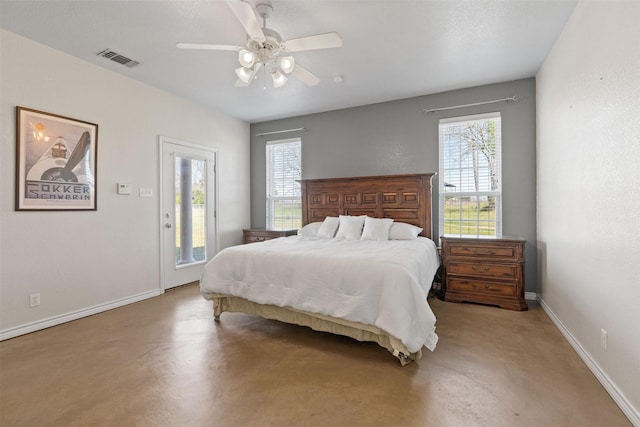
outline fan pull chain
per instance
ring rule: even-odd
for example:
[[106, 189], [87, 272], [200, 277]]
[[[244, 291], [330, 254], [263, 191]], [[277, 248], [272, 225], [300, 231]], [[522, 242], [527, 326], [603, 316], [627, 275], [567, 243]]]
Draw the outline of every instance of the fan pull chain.
[[267, 90], [267, 86], [266, 81], [267, 81], [266, 72], [266, 66], [263, 66], [263, 90], [265, 91]]

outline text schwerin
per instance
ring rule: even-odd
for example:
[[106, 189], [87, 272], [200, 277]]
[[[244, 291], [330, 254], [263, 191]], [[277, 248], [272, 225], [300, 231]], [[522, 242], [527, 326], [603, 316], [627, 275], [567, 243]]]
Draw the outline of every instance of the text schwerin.
[[62, 183], [42, 181], [26, 181], [26, 198], [33, 199], [77, 200], [90, 200], [91, 196], [91, 185], [84, 183]]

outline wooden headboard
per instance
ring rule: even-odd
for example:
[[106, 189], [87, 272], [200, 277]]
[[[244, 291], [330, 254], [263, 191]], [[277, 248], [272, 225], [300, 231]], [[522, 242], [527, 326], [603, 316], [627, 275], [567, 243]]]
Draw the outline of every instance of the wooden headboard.
[[313, 222], [322, 221], [328, 216], [351, 215], [366, 215], [379, 218], [391, 218], [397, 221], [413, 224], [423, 229], [421, 235], [431, 238], [431, 179], [434, 173], [427, 174], [414, 174], [379, 176], [337, 178], [300, 180], [302, 193], [303, 225]]

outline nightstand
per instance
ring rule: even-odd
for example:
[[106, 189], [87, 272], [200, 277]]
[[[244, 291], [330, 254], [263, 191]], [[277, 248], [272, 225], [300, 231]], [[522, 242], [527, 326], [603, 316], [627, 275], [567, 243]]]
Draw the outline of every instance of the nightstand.
[[461, 302], [471, 302], [494, 305], [507, 309], [523, 311], [528, 309], [524, 296], [524, 248], [526, 241], [520, 238], [503, 237], [499, 238], [463, 238], [441, 237], [442, 257], [444, 269], [444, 301]]
[[249, 229], [243, 229], [243, 243], [249, 243], [260, 242], [280, 237], [284, 237], [298, 234], [297, 233], [297, 230], [273, 230], [262, 228], [253, 228]]

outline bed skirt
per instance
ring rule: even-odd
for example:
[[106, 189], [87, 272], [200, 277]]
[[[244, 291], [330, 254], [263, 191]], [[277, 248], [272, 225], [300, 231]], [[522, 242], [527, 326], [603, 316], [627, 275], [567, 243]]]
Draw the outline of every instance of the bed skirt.
[[391, 352], [400, 362], [404, 366], [415, 360], [419, 360], [422, 356], [421, 350], [415, 353], [410, 353], [401, 341], [375, 326], [345, 320], [289, 308], [255, 303], [240, 297], [218, 294], [202, 294], [205, 298], [212, 301], [214, 318], [218, 321], [222, 312], [238, 312], [253, 315], [286, 323], [309, 327], [315, 330], [349, 337], [359, 341], [374, 342]]

